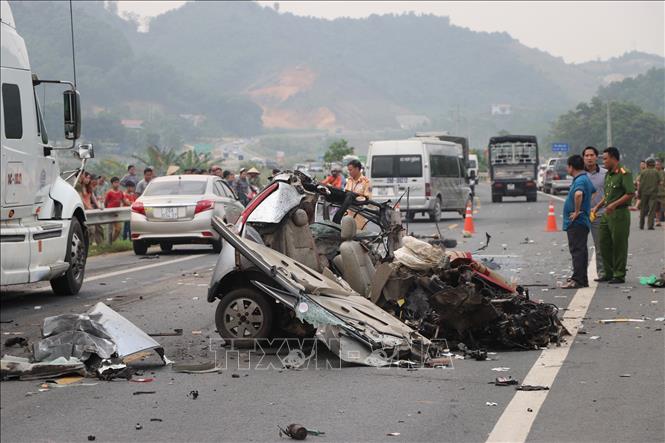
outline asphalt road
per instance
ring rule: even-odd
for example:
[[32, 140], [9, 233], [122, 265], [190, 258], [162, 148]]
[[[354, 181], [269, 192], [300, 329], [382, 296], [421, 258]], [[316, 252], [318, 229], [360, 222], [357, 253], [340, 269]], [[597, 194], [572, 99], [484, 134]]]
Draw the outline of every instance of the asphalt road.
[[[487, 189], [481, 186], [474, 219], [477, 234], [465, 240], [461, 236], [463, 221], [457, 214], [445, 214], [438, 226], [446, 237], [459, 239], [458, 249], [475, 251], [485, 242], [485, 231], [492, 236], [488, 248], [478, 254], [501, 264], [500, 272], [530, 287], [532, 297], [560, 305], [566, 324], [576, 327], [564, 347], [538, 351], [496, 353], [490, 361], [454, 360], [454, 369], [381, 369], [362, 367], [327, 368], [323, 365], [302, 370], [285, 370], [274, 367], [255, 368], [255, 355], [225, 353], [214, 329], [214, 305], [206, 302], [206, 290], [216, 257], [206, 248], [180, 248], [152, 259], [138, 259], [128, 252], [90, 259], [83, 291], [76, 297], [54, 297], [44, 284], [3, 288], [0, 315], [3, 342], [15, 332], [35, 341], [44, 316], [84, 312], [101, 300], [147, 332], [184, 329], [182, 337], [158, 337], [169, 358], [178, 361], [203, 361], [214, 358], [226, 365], [221, 374], [180, 374], [157, 364], [157, 358], [143, 363], [144, 376], [155, 378], [151, 383], [88, 380], [93, 386], [70, 386], [39, 392], [39, 381], [0, 382], [2, 441], [86, 441], [91, 434], [99, 441], [280, 441], [277, 427], [295, 422], [325, 432], [324, 436], [307, 438], [313, 441], [521, 441], [664, 441], [665, 382], [663, 322], [654, 319], [664, 316], [665, 292], [639, 285], [639, 276], [660, 273], [664, 266], [665, 237], [663, 231], [639, 231], [634, 222], [631, 230], [628, 280], [625, 285], [610, 286], [605, 284], [578, 293], [555, 288], [570, 273], [570, 261], [564, 233], [544, 233], [548, 198], [541, 196], [536, 204], [517, 199], [499, 204], [489, 203]], [[551, 380], [549, 391], [517, 393], [512, 387], [497, 387], [487, 383], [500, 375], [510, 375], [519, 380]], [[425, 219], [410, 224], [409, 231], [431, 235], [437, 228]], [[638, 323], [599, 324], [597, 320], [623, 317], [645, 319]], [[20, 355], [21, 349], [1, 346], [3, 354]], [[509, 367], [508, 373], [491, 371], [496, 367]], [[152, 394], [132, 395], [136, 391], [156, 391]], [[553, 201], [558, 215], [562, 202]], [[198, 399], [187, 395], [197, 389]], [[321, 358], [332, 358], [323, 351]]]

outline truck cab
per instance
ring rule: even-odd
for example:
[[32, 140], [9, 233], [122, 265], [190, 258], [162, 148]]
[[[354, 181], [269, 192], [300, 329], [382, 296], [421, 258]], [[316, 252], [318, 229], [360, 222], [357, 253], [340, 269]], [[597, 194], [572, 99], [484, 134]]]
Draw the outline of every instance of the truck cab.
[[[1, 80], [0, 99], [1, 176], [0, 209], [0, 285], [29, 283], [48, 280], [56, 294], [76, 294], [82, 285], [88, 246], [84, 208], [80, 197], [72, 185], [60, 176], [60, 170], [54, 154], [56, 150], [71, 151], [73, 147], [60, 149], [50, 145], [34, 86], [43, 83], [51, 83], [69, 86], [64, 93], [65, 138], [74, 142], [80, 135], [80, 105], [77, 92], [71, 83], [54, 80], [41, 81], [31, 71], [25, 42], [18, 32], [8, 2], [2, 1], [0, 5], [1, 48], [0, 67]], [[84, 161], [92, 156], [92, 145], [80, 146], [76, 153]], [[83, 169], [83, 165], [70, 177], [75, 180]]]

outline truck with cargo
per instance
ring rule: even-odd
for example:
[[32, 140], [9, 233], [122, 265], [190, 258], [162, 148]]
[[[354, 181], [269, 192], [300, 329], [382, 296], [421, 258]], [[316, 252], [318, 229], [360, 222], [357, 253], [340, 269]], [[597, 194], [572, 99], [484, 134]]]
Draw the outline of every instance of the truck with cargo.
[[488, 146], [489, 166], [489, 173], [491, 184], [492, 202], [500, 202], [506, 197], [525, 196], [528, 202], [535, 202], [537, 198], [537, 186], [536, 182], [539, 162], [537, 137], [529, 135], [507, 135], [490, 138]]

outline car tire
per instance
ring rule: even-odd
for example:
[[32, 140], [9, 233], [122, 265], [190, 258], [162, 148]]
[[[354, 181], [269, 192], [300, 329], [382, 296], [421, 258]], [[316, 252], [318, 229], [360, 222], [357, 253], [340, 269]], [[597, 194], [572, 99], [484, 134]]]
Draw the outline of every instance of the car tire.
[[526, 201], [529, 202], [536, 202], [537, 200], [537, 194], [534, 193], [526, 196]]
[[442, 209], [441, 208], [441, 201], [439, 197], [437, 197], [436, 200], [434, 208], [429, 212], [429, 217], [431, 222], [438, 222], [441, 218]]
[[143, 241], [139, 240], [134, 240], [132, 243], [134, 254], [140, 256], [146, 255], [148, 247], [147, 243]]
[[74, 295], [78, 293], [83, 283], [88, 252], [88, 243], [82, 225], [75, 216], [71, 221], [66, 252], [65, 261], [70, 264], [69, 268], [66, 273], [59, 277], [50, 280], [50, 284], [53, 291], [56, 295]]
[[162, 252], [171, 252], [173, 249], [173, 244], [168, 242], [164, 242], [160, 243], [160, 248]]
[[501, 203], [502, 201], [502, 196], [500, 195], [492, 195], [492, 202], [495, 203]]
[[221, 238], [217, 240], [213, 240], [212, 245], [213, 252], [217, 254], [221, 253], [222, 249], [222, 240]]
[[249, 287], [241, 287], [231, 291], [222, 297], [216, 308], [215, 321], [217, 330], [221, 337], [227, 340], [232, 339], [235, 346], [244, 347], [252, 345], [255, 339], [268, 338], [272, 329], [274, 310], [270, 301], [257, 289]]
[[409, 222], [413, 222], [415, 218], [415, 213], [413, 212], [407, 212], [406, 215], [406, 220]]

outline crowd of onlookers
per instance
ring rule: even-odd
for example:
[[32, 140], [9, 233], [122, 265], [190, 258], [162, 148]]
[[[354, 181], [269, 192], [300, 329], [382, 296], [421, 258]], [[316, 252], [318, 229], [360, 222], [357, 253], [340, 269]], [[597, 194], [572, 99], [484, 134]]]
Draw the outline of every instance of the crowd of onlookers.
[[[129, 165], [126, 174], [122, 177], [113, 176], [109, 180], [105, 177], [85, 171], [81, 174], [76, 185], [76, 190], [80, 194], [85, 210], [123, 207], [130, 206], [141, 195], [156, 175], [152, 167], [143, 168], [143, 178], [138, 175], [135, 165]], [[216, 164], [206, 170], [200, 169], [185, 169], [181, 173], [185, 174], [216, 175], [223, 179], [236, 194], [239, 200], [243, 205], [247, 205], [263, 188], [260, 171], [253, 167], [240, 169], [237, 174], [230, 170], [225, 170]], [[320, 182], [339, 189], [344, 189], [371, 198], [371, 185], [368, 178], [362, 174], [362, 164], [357, 160], [351, 160], [347, 166], [349, 176], [345, 177], [340, 166], [332, 166], [330, 174]], [[93, 225], [90, 230], [91, 240], [98, 244], [102, 243], [106, 236], [111, 243], [121, 237], [126, 240], [130, 238], [130, 229], [129, 222], [112, 223], [107, 234], [103, 225]], [[172, 175], [180, 172], [179, 167], [170, 167], [167, 171], [167, 175]], [[275, 175], [279, 173], [280, 169], [272, 169], [272, 174], [267, 180], [268, 184]]]

